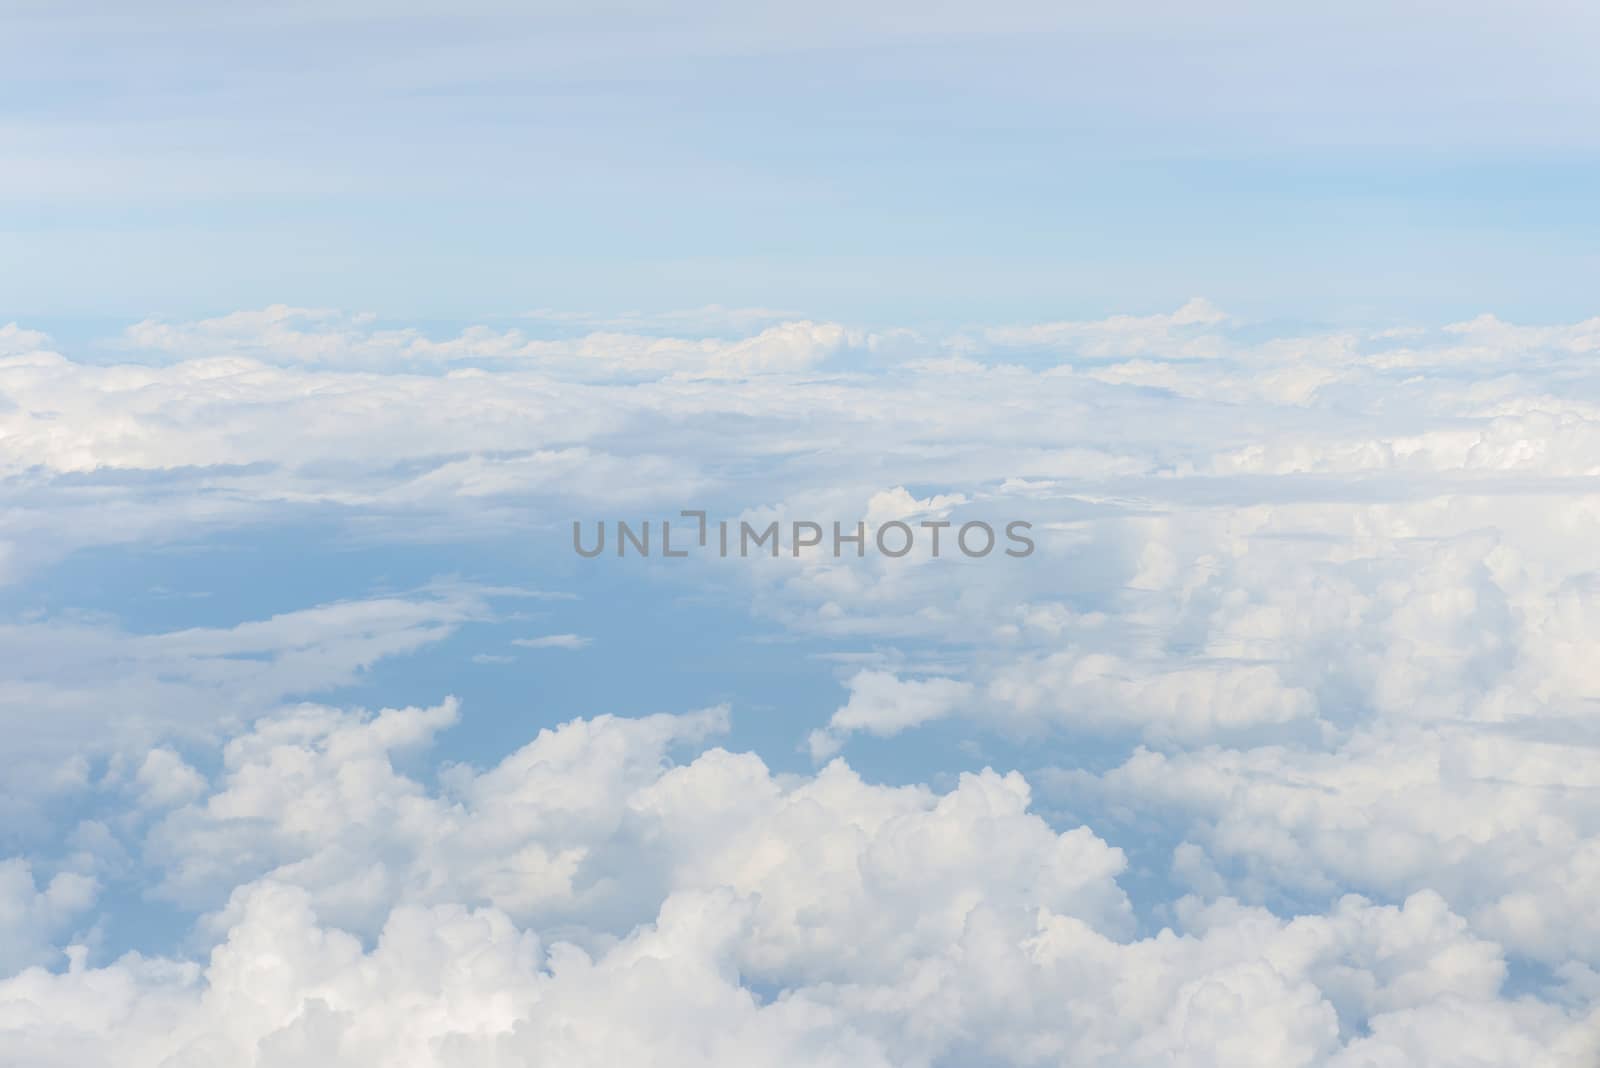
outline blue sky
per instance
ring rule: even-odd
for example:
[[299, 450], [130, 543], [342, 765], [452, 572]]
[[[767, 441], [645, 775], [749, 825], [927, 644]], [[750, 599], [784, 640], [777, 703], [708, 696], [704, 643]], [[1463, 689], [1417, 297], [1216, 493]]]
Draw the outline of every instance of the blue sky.
[[273, 300], [443, 321], [482, 321], [545, 307], [609, 314], [721, 304], [791, 308], [811, 316], [872, 323], [979, 322], [1161, 311], [1199, 292], [1244, 316], [1304, 322], [1421, 322], [1463, 318], [1485, 310], [1544, 322], [1581, 317], [1594, 264], [1600, 87], [1586, 58], [1595, 16], [1578, 5], [1435, 7], [1360, 3], [1322, 11], [1234, 3], [1200, 17], [1181, 5], [1141, 3], [1105, 12], [1031, 4], [863, 12], [841, 5], [805, 16], [775, 5], [644, 8], [466, 5], [450, 15], [392, 7], [286, 5], [251, 14], [180, 5], [22, 5], [11, 18], [3, 117], [10, 158], [0, 190], [8, 306], [39, 320], [216, 314]]

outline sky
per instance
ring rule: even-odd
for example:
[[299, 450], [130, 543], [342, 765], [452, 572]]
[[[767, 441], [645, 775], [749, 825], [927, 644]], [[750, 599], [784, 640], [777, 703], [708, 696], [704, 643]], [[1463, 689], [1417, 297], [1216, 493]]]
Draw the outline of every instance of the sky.
[[202, 317], [272, 303], [369, 311], [410, 321], [479, 322], [546, 308], [608, 316], [725, 304], [885, 325], [1158, 313], [1200, 293], [1249, 317], [1320, 323], [1440, 323], [1488, 311], [1546, 322], [1586, 316], [1598, 224], [1592, 194], [1600, 125], [1600, 80], [1590, 59], [1598, 19], [1589, 4], [1356, 4], [1296, 8], [1275, 4], [814, 4], [281, 4], [253, 11], [238, 5], [8, 2], [0, 116], [8, 160], [0, 179], [0, 256], [9, 307], [63, 329], [89, 318], [111, 329], [148, 315]]
[[[0, 990], [0, 1068], [530, 1068], [534, 1065], [1182, 1068], [1593, 1068], [1600, 1063], [1600, 688], [1595, 530], [1600, 517], [1596, 14], [1581, 5], [913, 5], [171, 4], [0, 3]], [[718, 523], [778, 532], [775, 552], [717, 552]], [[957, 533], [983, 523], [1002, 534], [994, 552], [969, 553]], [[618, 552], [617, 523], [652, 530], [652, 553]]]

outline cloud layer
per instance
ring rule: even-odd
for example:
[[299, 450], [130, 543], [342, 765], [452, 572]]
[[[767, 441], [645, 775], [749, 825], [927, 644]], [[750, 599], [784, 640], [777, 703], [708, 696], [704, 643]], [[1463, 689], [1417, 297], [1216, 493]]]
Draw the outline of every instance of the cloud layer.
[[[1434, 329], [1267, 332], [1197, 299], [1169, 313], [928, 333], [727, 312], [597, 324], [542, 315], [517, 326], [433, 332], [337, 312], [273, 307], [194, 323], [142, 321], [92, 358], [71, 358], [24, 325], [0, 328], [0, 578], [6, 591], [0, 949], [0, 1061], [34, 1066], [705, 1064], [1240, 1066], [1592, 1065], [1600, 1054], [1600, 800], [1595, 530], [1600, 520], [1600, 325], [1520, 326], [1487, 316]], [[740, 663], [705, 661], [703, 710], [620, 717], [592, 707], [466, 763], [436, 755], [475, 707], [436, 661], [380, 712], [339, 697], [381, 665], [411, 662], [479, 627], [505, 630], [453, 660], [465, 670], [648, 672], [647, 663], [606, 628], [661, 589], [727, 604], [777, 635], [835, 689], [798, 718], [722, 703]], [[186, 613], [136, 627], [69, 577], [76, 561], [111, 552], [135, 563], [309, 520], [364, 559], [465, 546], [493, 575]], [[531, 588], [522, 561], [571, 563], [571, 519], [676, 518], [684, 507], [751, 524], [1030, 521], [1038, 550], [1026, 559], [834, 554], [784, 540], [775, 557], [579, 561], [570, 585], [556, 594]], [[126, 945], [133, 903], [175, 918], [172, 936]]]

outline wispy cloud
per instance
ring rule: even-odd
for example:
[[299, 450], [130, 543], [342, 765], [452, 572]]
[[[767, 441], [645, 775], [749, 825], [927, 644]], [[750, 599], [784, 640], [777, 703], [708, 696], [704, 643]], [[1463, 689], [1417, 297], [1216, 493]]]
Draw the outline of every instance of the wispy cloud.
[[524, 648], [535, 649], [555, 649], [574, 650], [581, 649], [591, 644], [591, 638], [570, 633], [562, 633], [530, 638], [516, 639], [511, 644]]

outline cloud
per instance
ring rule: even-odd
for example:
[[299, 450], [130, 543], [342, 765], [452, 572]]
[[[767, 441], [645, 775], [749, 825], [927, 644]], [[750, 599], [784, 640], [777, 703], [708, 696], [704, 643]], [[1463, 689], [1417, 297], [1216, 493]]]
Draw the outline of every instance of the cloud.
[[[534, 338], [519, 330], [472, 326], [455, 336], [435, 341], [414, 327], [380, 328], [371, 315], [345, 315], [334, 310], [275, 306], [188, 323], [145, 320], [126, 329], [121, 340], [127, 348], [191, 360], [246, 359], [272, 365], [304, 365], [368, 369], [382, 372], [431, 370], [444, 367], [506, 366], [582, 380], [679, 375], [690, 377], [741, 378], [749, 375], [807, 371], [849, 344], [865, 344], [865, 336], [837, 324], [798, 320], [768, 325], [753, 335], [729, 339], [661, 336], [612, 329], [573, 338]], [[738, 324], [760, 323], [760, 316], [735, 319]], [[691, 318], [677, 322], [681, 326], [704, 326]]]
[[[511, 1063], [558, 1051], [566, 1062], [1211, 1065], [1592, 1064], [1600, 999], [1594, 705], [1600, 393], [1590, 369], [1593, 323], [1531, 328], [1484, 318], [1436, 329], [1267, 331], [1197, 303], [1163, 314], [936, 335], [734, 315], [712, 324], [623, 322], [578, 337], [536, 335], [552, 323], [431, 332], [332, 311], [277, 309], [135, 327], [116, 365], [70, 359], [21, 327], [0, 334], [0, 559], [14, 611], [1, 625], [9, 856], [0, 885], [0, 1046], [33, 1064]], [[451, 693], [494, 683], [482, 635], [450, 658], [469, 674], [403, 695], [376, 713], [350, 707], [341, 687], [480, 624], [516, 622], [512, 648], [582, 648], [575, 621], [505, 614], [526, 575], [241, 612], [166, 598], [156, 625], [117, 624], [88, 587], [56, 582], [83, 549], [155, 550], [313, 513], [354, 545], [461, 550], [490, 571], [512, 558], [564, 573], [573, 515], [673, 516], [687, 506], [734, 520], [1029, 520], [1039, 548], [1028, 560], [827, 555], [675, 561], [671, 587], [753, 615], [802, 671], [844, 664], [845, 699], [817, 702], [796, 686], [774, 714], [578, 718], [460, 763], [440, 761], [435, 740], [468, 734]], [[133, 896], [172, 911], [182, 936], [129, 934]], [[596, 633], [594, 668], [646, 674]], [[706, 704], [728, 698], [722, 674], [694, 675]], [[861, 732], [897, 742], [847, 750]]]
[[178, 754], [166, 747], [149, 750], [135, 775], [135, 781], [139, 786], [141, 804], [154, 807], [166, 807], [191, 801], [205, 790], [207, 784], [204, 776], [191, 766]]
[[1048, 348], [1061, 352], [1063, 356], [1097, 359], [1158, 354], [1164, 361], [1176, 358], [1203, 358], [1222, 354], [1215, 329], [1229, 322], [1229, 317], [1203, 298], [1194, 298], [1172, 313], [1143, 316], [1120, 315], [1097, 321], [1063, 321], [1026, 326], [996, 327], [982, 332], [983, 341], [1004, 348]]
[[793, 311], [754, 307], [729, 307], [713, 304], [700, 307], [653, 313], [627, 313], [619, 315], [594, 315], [550, 309], [539, 309], [525, 313], [520, 317], [531, 320], [621, 331], [638, 330], [671, 331], [696, 330], [710, 333], [720, 331], [742, 331], [754, 326], [800, 321], [805, 317]]
[[973, 692], [971, 684], [948, 678], [911, 679], [903, 680], [891, 672], [865, 670], [857, 673], [847, 682], [851, 694], [846, 704], [833, 713], [826, 728], [812, 733], [807, 741], [813, 759], [824, 759], [838, 750], [845, 736], [852, 732], [863, 731], [882, 737], [892, 736], [902, 731], [949, 715], [960, 703], [969, 699]]
[[1097, 780], [1073, 772], [1056, 781], [1069, 792], [1088, 791], [1144, 811], [1169, 813], [1211, 861], [1227, 869], [1226, 885], [1257, 898], [1322, 896], [1341, 886], [1392, 899], [1428, 889], [1472, 921], [1474, 929], [1518, 954], [1556, 966], [1573, 960], [1600, 962], [1600, 926], [1574, 903], [1600, 889], [1600, 854], [1596, 850], [1600, 813], [1588, 798], [1597, 784], [1593, 742], [1561, 737], [1541, 738], [1502, 727], [1453, 725], [1426, 728], [1386, 726], [1362, 730], [1331, 752], [1276, 746], [1242, 750], [1210, 748], [1190, 753], [1164, 754], [1143, 750]]
[[511, 644], [522, 648], [576, 650], [584, 648], [591, 644], [592, 638], [569, 633], [563, 633], [530, 638], [514, 639]]
[[[1058, 833], [1029, 811], [1030, 789], [1020, 775], [970, 774], [949, 791], [869, 785], [838, 761], [810, 776], [772, 777], [753, 755], [700, 747], [726, 724], [726, 712], [569, 722], [487, 772], [461, 774], [440, 797], [392, 770], [385, 753], [422, 743], [455, 712], [447, 706], [360, 717], [328, 710], [266, 721], [230, 747], [226, 776], [186, 828], [169, 823], [172, 860], [231, 857], [252, 842], [286, 851], [271, 874], [217, 880], [216, 943], [196, 961], [130, 955], [92, 967], [77, 950], [63, 973], [31, 968], [0, 981], [0, 1024], [9, 1050], [33, 1064], [348, 1063], [471, 1065], [495, 1058], [560, 1055], [566, 1063], [1024, 1063], [1251, 1065], [1455, 1064], [1468, 1055], [1576, 1068], [1595, 1053], [1595, 1017], [1548, 1001], [1502, 998], [1505, 958], [1437, 895], [1422, 891], [1393, 906], [1342, 895], [1323, 913], [1284, 918], [1230, 899], [1179, 901], [1170, 929], [1136, 938], [1117, 880], [1124, 858], [1084, 828]], [[414, 872], [356, 909], [328, 870]], [[378, 926], [363, 938], [328, 918], [344, 911]], [[620, 892], [636, 898], [621, 914], [601, 904]], [[664, 762], [667, 747], [687, 745], [688, 763]]]
[[26, 967], [50, 962], [59, 954], [51, 941], [66, 932], [67, 925], [94, 905], [99, 887], [95, 878], [78, 872], [62, 871], [40, 886], [31, 865], [22, 858], [0, 858], [0, 974], [12, 974]]
[[604, 333], [544, 339], [479, 325], [444, 339], [337, 311], [276, 306], [192, 323], [146, 322], [131, 329], [123, 365], [79, 362], [50, 351], [43, 335], [16, 330], [20, 354], [0, 357], [0, 470], [7, 507], [0, 523], [0, 578], [14, 580], [78, 547], [146, 543], [330, 508], [364, 516], [363, 536], [430, 540], [525, 530], [530, 507], [561, 515], [619, 507], [676, 509], [688, 502], [721, 504], [727, 511], [817, 502], [871, 516], [914, 505], [872, 497], [897, 491], [933, 510], [1026, 504], [1044, 522], [1090, 505], [1187, 507], [1202, 486], [1269, 504], [1285, 499], [1260, 480], [1301, 476], [1292, 496], [1330, 492], [1329, 476], [1385, 481], [1368, 496], [1414, 495], [1422, 478], [1470, 479], [1474, 493], [1504, 493], [1503, 477], [1583, 478], [1600, 469], [1600, 401], [1576, 378], [1586, 326], [1489, 333], [1467, 345], [1471, 331], [1289, 333], [1263, 340], [1196, 304], [1169, 314], [1072, 326], [1070, 343], [1102, 353], [1087, 366], [1017, 367], [1009, 336], [919, 336], [902, 352], [898, 333], [794, 321], [728, 337]]
[[197, 773], [171, 748], [146, 749], [158, 738], [190, 743], [244, 726], [294, 695], [339, 688], [381, 660], [405, 655], [446, 638], [462, 624], [495, 616], [488, 598], [471, 589], [458, 587], [417, 594], [332, 603], [223, 627], [196, 627], [157, 633], [129, 633], [107, 622], [49, 618], [0, 624], [0, 639], [15, 656], [0, 682], [11, 739], [0, 758], [4, 774], [0, 811], [28, 812], [48, 797], [80, 793], [89, 783], [89, 763], [143, 754], [134, 769], [111, 768], [109, 773], [129, 775], [141, 804], [159, 808], [188, 798], [194, 791]]
[[0, 356], [13, 357], [42, 351], [49, 343], [49, 337], [44, 333], [23, 328], [14, 322], [0, 325]]

